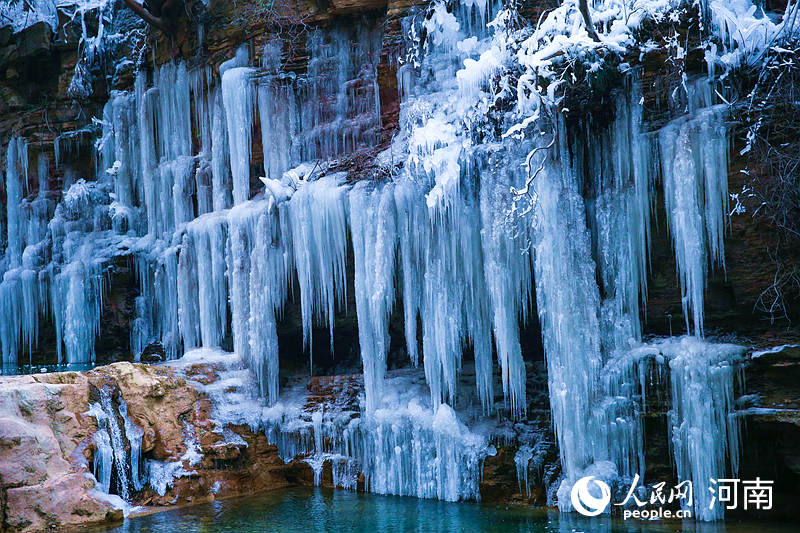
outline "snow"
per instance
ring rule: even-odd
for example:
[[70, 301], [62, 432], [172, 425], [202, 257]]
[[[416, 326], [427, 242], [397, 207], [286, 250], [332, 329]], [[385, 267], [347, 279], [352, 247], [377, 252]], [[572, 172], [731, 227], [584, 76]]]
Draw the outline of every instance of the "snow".
[[752, 358], [756, 359], [764, 356], [784, 352], [782, 351], [800, 348], [800, 344], [786, 344], [772, 347], [761, 350], [753, 351], [751, 355]]
[[175, 479], [190, 476], [196, 473], [189, 468], [198, 465], [202, 459], [199, 444], [192, 428], [188, 423], [184, 423], [184, 436], [186, 451], [177, 461], [171, 461], [147, 460], [148, 483], [160, 496], [164, 496], [167, 490], [173, 486]]

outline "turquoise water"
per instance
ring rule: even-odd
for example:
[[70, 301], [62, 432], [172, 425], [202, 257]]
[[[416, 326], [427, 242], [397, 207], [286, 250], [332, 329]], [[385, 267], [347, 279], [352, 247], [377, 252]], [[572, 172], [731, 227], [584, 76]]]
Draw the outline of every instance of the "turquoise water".
[[22, 375], [40, 373], [65, 372], [70, 371], [85, 371], [93, 369], [96, 365], [92, 364], [62, 364], [60, 365], [21, 365], [17, 366], [7, 365], [0, 365], [0, 376], [7, 376]]
[[606, 533], [662, 533], [687, 532], [710, 533], [783, 533], [796, 532], [796, 528], [767, 525], [763, 523], [741, 524], [710, 524], [649, 522], [613, 520], [606, 518], [587, 518], [525, 508], [506, 508], [469, 503], [454, 503], [320, 489], [293, 489], [266, 493], [177, 509], [129, 519], [122, 525], [104, 530], [116, 533], [152, 533], [159, 532], [204, 533], [216, 532], [237, 533], [271, 532], [290, 533], [329, 532], [333, 533], [470, 532], [571, 533], [576, 532]]

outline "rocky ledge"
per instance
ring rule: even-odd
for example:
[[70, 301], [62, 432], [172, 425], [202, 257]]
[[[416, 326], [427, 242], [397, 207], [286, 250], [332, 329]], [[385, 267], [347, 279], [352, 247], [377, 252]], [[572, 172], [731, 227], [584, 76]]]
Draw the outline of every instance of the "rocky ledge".
[[[175, 465], [169, 475], [175, 479], [164, 479], [162, 495], [147, 486], [131, 496], [132, 504], [153, 506], [181, 504], [283, 487], [295, 482], [293, 467], [287, 467], [263, 435], [256, 435], [244, 427], [218, 428], [209, 415], [211, 407], [208, 398], [191, 382], [194, 377], [207, 382], [214, 379], [214, 368], [199, 365], [178, 371], [173, 368], [127, 363], [117, 363], [87, 372], [70, 372], [7, 377], [0, 380], [0, 531], [39, 531], [121, 520], [124, 514], [121, 500], [96, 490], [92, 469], [98, 450], [93, 437], [98, 428], [97, 418], [89, 414], [90, 406], [99, 402], [103, 390], [118, 408], [124, 402], [129, 420], [144, 431], [140, 443], [142, 461], [154, 461], [162, 465]], [[132, 443], [122, 434], [128, 455]]]

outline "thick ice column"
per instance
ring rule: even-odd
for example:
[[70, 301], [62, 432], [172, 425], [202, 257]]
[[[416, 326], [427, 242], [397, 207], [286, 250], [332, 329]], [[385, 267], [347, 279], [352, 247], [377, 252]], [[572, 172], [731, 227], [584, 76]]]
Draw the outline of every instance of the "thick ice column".
[[141, 159], [136, 149], [139, 137], [137, 120], [135, 115], [136, 107], [135, 94], [129, 93], [114, 91], [111, 97], [114, 142], [113, 144], [115, 161], [111, 163], [115, 171], [113, 175], [114, 190], [117, 202], [123, 206], [130, 207], [134, 205], [136, 185]]
[[659, 142], [666, 214], [675, 253], [682, 293], [682, 304], [688, 333], [703, 335], [704, 292], [707, 284], [708, 266], [711, 262], [724, 267], [724, 253], [723, 240], [728, 201], [727, 194], [727, 167], [728, 139], [724, 121], [725, 105], [694, 109], [698, 106], [710, 103], [711, 96], [703, 97], [705, 81], [691, 85], [689, 97], [693, 112], [670, 123], [659, 132]]
[[227, 326], [227, 285], [225, 260], [227, 237], [227, 224], [225, 219], [217, 214], [212, 214], [196, 219], [186, 227], [192, 237], [196, 262], [198, 289], [199, 323], [202, 346], [207, 347], [219, 346], [226, 332]]
[[55, 280], [53, 297], [59, 299], [54, 301], [55, 307], [60, 307], [61, 315], [55, 318], [63, 325], [57, 327], [62, 336], [60, 340], [64, 346], [64, 359], [59, 361], [71, 364], [82, 364], [94, 362], [95, 354], [94, 350], [95, 340], [99, 332], [103, 290], [102, 275], [90, 265], [79, 259], [64, 267]]
[[281, 312], [291, 278], [291, 233], [286, 223], [288, 216], [288, 207], [286, 203], [253, 213], [257, 218], [255, 234], [255, 242], [250, 259], [251, 270], [250, 275], [250, 356], [249, 367], [255, 371], [263, 395], [267, 396], [270, 406], [278, 401], [279, 369], [279, 352], [277, 332], [277, 315]]
[[192, 125], [194, 130], [199, 132], [200, 148], [200, 152], [207, 158], [211, 158], [212, 136], [212, 123], [214, 98], [211, 89], [212, 74], [210, 65], [204, 65], [189, 72], [188, 74], [192, 97]]
[[229, 244], [227, 254], [227, 266], [230, 283], [230, 299], [234, 350], [243, 361], [250, 361], [250, 284], [251, 270], [250, 257], [254, 245], [256, 220], [254, 220], [251, 203], [243, 203], [233, 208], [229, 215]]
[[153, 281], [155, 306], [154, 313], [156, 328], [156, 337], [161, 339], [164, 346], [165, 354], [167, 359], [173, 359], [177, 358], [180, 339], [178, 297], [178, 257], [181, 246], [173, 245], [161, 251], [156, 261]]
[[196, 192], [197, 214], [199, 216], [213, 211], [213, 194], [212, 173], [211, 162], [205, 159], [201, 159], [195, 171], [194, 180], [194, 184]]
[[181, 62], [175, 63], [171, 62], [163, 64], [159, 69], [154, 85], [158, 88], [159, 96], [158, 100], [159, 110], [159, 115], [157, 123], [159, 135], [159, 154], [162, 159], [173, 160], [180, 156], [192, 155], [191, 104], [191, 95], [189, 77], [185, 64]]
[[353, 244], [355, 292], [358, 319], [359, 343], [363, 365], [367, 411], [373, 411], [380, 401], [390, 341], [388, 328], [390, 315], [394, 302], [395, 287], [394, 283], [397, 236], [394, 196], [394, 187], [390, 184], [376, 186], [366, 182], [362, 182], [353, 187], [349, 194], [350, 224]]
[[[536, 294], [548, 371], [549, 391], [552, 415], [564, 472], [569, 484], [593, 460], [588, 423], [591, 414], [594, 385], [602, 365], [598, 313], [600, 301], [595, 276], [595, 265], [592, 259], [584, 205], [578, 189], [578, 181], [568, 163], [570, 159], [567, 147], [560, 146], [560, 165], [548, 164], [535, 180], [536, 209], [534, 226]], [[562, 508], [569, 509], [569, 499], [568, 495], [558, 500]], [[569, 273], [569, 283], [565, 283], [565, 273]]]
[[228, 208], [232, 205], [231, 190], [231, 180], [229, 164], [228, 134], [227, 132], [225, 112], [222, 101], [222, 94], [220, 89], [216, 89], [213, 94], [213, 115], [211, 136], [212, 140], [212, 155], [211, 163], [213, 198], [212, 197], [213, 210], [217, 211]]
[[171, 193], [173, 212], [174, 210], [173, 219], [176, 226], [188, 222], [194, 218], [194, 208], [192, 200], [192, 194], [194, 191], [194, 181], [195, 161], [193, 157], [189, 156], [180, 156], [168, 163], [162, 163], [162, 169], [166, 164], [168, 167], [168, 172], [171, 176], [172, 189]]
[[0, 284], [0, 348], [2, 348], [2, 364], [16, 365], [24, 362], [21, 357], [24, 349], [29, 353], [37, 341], [38, 335], [40, 300], [40, 285], [37, 274], [34, 270], [18, 268], [6, 272]]
[[651, 192], [658, 162], [652, 157], [655, 153], [652, 137], [641, 131], [642, 109], [639, 99], [638, 91], [634, 88], [628, 95], [618, 98], [615, 122], [609, 132], [600, 137], [587, 139], [588, 182], [595, 184], [596, 196], [593, 200], [593, 210], [590, 214], [590, 225], [596, 244], [596, 258], [603, 297], [602, 326], [603, 351], [610, 357], [618, 349], [627, 349], [631, 341], [638, 341], [641, 336], [640, 304], [646, 302], [650, 231]]
[[455, 168], [454, 182], [446, 191], [439, 194], [430, 191], [425, 199], [427, 206], [429, 225], [422, 300], [422, 325], [424, 366], [434, 405], [440, 402], [454, 402], [463, 348], [471, 342], [476, 352], [477, 372], [484, 400], [488, 397], [486, 367], [491, 358], [491, 326], [483, 265], [480, 225], [474, 222], [480, 219], [480, 212], [474, 200], [476, 192], [470, 179], [461, 184], [460, 150], [452, 150], [448, 147], [433, 156], [433, 160], [446, 160], [440, 165], [436, 165], [435, 180], [439, 179], [442, 168], [449, 169]]
[[[487, 168], [481, 172], [480, 204], [482, 224], [481, 239], [484, 258], [485, 281], [491, 303], [492, 324], [504, 395], [508, 401], [512, 416], [519, 417], [526, 411], [526, 380], [525, 365], [521, 353], [519, 324], [526, 321], [531, 299], [532, 273], [531, 239], [530, 234], [531, 216], [522, 215], [510, 220], [508, 214], [512, 201], [510, 186], [522, 187], [525, 178], [515, 180], [509, 168], [514, 168], [514, 163], [499, 153], [489, 156]], [[485, 409], [491, 405], [491, 358], [487, 368], [479, 369], [483, 376], [477, 386]], [[480, 368], [476, 359], [476, 371]]]
[[147, 234], [152, 235], [161, 235], [165, 230], [161, 205], [160, 175], [156, 143], [156, 115], [158, 103], [158, 89], [147, 89], [145, 73], [139, 73], [135, 81], [135, 90], [137, 106], [137, 119], [139, 135], [138, 141], [141, 173], [142, 179], [143, 202], [147, 221]]
[[178, 259], [177, 295], [178, 299], [179, 325], [184, 348], [188, 350], [200, 345], [200, 325], [198, 303], [198, 282], [197, 255], [195, 251], [193, 241], [189, 233], [184, 233]]
[[291, 220], [292, 238], [296, 269], [301, 292], [301, 311], [303, 326], [304, 346], [310, 350], [311, 346], [313, 321], [327, 320], [331, 337], [331, 348], [333, 344], [333, 326], [335, 307], [343, 307], [346, 300], [345, 266], [347, 255], [347, 220], [346, 187], [340, 183], [342, 175], [331, 175], [309, 183], [304, 183], [291, 198], [289, 210]]
[[250, 167], [252, 142], [253, 119], [255, 112], [255, 93], [252, 79], [255, 69], [247, 67], [235, 67], [227, 69], [222, 76], [222, 94], [227, 124], [230, 153], [231, 172], [233, 180], [233, 204], [239, 204], [248, 200], [250, 196]]
[[672, 405], [669, 416], [672, 447], [679, 480], [692, 482], [694, 489], [694, 517], [700, 520], [714, 520], [722, 518], [725, 506], [717, 505], [710, 509], [711, 500], [714, 495], [705, 488], [711, 480], [737, 476], [740, 441], [739, 419], [734, 412], [734, 393], [738, 378], [737, 364], [741, 361], [745, 348], [740, 346], [727, 344], [713, 344], [694, 337], [682, 337], [666, 339], [642, 346], [641, 350], [667, 359], [669, 363], [672, 398]]
[[429, 236], [429, 224], [423, 195], [414, 179], [398, 180], [394, 188], [397, 211], [397, 226], [402, 283], [402, 297], [404, 312], [404, 328], [407, 353], [413, 365], [417, 366], [419, 358], [417, 322], [422, 308], [422, 293], [425, 263], [425, 252]]
[[23, 186], [27, 181], [28, 166], [27, 149], [27, 141], [18, 137], [12, 137], [8, 145], [6, 160], [6, 199], [7, 217], [6, 256], [9, 269], [20, 265], [25, 244], [25, 237], [26, 231], [24, 218], [20, 208], [23, 196]]
[[691, 130], [693, 123], [685, 119], [665, 127], [659, 134], [662, 160], [662, 174], [664, 185], [665, 206], [671, 235], [672, 235], [682, 292], [682, 304], [685, 317], [687, 330], [702, 335], [704, 293], [707, 277], [707, 261], [701, 193], [702, 189], [692, 150], [691, 141]]

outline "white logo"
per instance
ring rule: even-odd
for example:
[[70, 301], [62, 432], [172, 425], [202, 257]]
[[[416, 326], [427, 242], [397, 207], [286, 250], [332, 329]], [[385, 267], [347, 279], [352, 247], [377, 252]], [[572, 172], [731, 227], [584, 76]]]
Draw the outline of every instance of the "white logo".
[[[604, 512], [611, 500], [611, 494], [610, 487], [604, 482], [592, 476], [588, 476], [580, 479], [573, 485], [571, 492], [571, 501], [574, 508], [580, 513], [585, 516], [597, 516]], [[589, 483], [592, 482], [599, 488], [601, 494], [600, 498], [594, 497], [589, 490]]]

